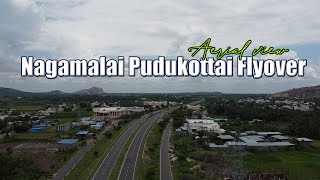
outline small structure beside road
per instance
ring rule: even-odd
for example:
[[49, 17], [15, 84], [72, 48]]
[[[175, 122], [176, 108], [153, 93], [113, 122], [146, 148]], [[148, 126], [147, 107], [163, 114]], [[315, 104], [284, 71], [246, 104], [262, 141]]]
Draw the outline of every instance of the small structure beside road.
[[67, 150], [75, 148], [77, 148], [79, 144], [79, 140], [77, 139], [64, 139], [60, 140], [57, 144], [58, 144], [58, 149], [64, 151], [62, 150]]
[[86, 131], [80, 131], [76, 133], [75, 136], [80, 139], [81, 139], [85, 138], [88, 134], [90, 132]]
[[297, 138], [297, 140], [299, 143], [299, 144], [303, 145], [310, 146], [313, 141], [314, 140], [312, 140], [308, 138]]
[[62, 124], [61, 124], [57, 126], [57, 131], [60, 132], [66, 131], [70, 130], [71, 126], [71, 122], [67, 122]]

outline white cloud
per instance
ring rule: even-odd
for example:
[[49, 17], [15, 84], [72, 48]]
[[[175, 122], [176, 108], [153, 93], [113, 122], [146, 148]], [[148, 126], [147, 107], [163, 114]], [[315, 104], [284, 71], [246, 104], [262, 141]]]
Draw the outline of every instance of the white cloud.
[[[28, 87], [32, 81], [40, 86], [46, 83], [46, 88], [71, 90], [86, 86], [100, 86], [116, 91], [120, 89], [127, 92], [132, 91], [179, 91], [209, 91], [219, 90], [229, 92], [272, 92], [292, 87], [293, 85], [318, 83], [319, 69], [317, 65], [308, 64], [306, 78], [264, 78], [260, 80], [253, 80], [249, 78], [131, 78], [68, 78], [68, 87], [65, 82], [67, 78], [59, 78], [55, 80], [47, 80], [43, 78], [23, 78], [17, 77], [19, 68], [19, 57], [24, 50], [46, 52], [54, 58], [95, 58], [100, 55], [113, 56], [123, 55], [154, 56], [161, 55], [174, 56], [181, 55], [190, 58], [187, 48], [199, 44], [209, 37], [213, 38], [212, 45], [219, 47], [225, 47], [229, 45], [233, 47], [240, 47], [249, 39], [254, 40], [251, 49], [261, 45], [285, 47], [289, 45], [316, 42], [320, 42], [320, 20], [316, 18], [320, 15], [318, 10], [319, 2], [315, 0], [305, 1], [292, 0], [263, 2], [254, 0], [239, 1], [227, 0], [217, 3], [213, 1], [200, 2], [188, 0], [182, 3], [166, 0], [150, 2], [146, 0], [131, 1], [75, 0], [6, 0], [0, 2], [0, 53], [1, 57], [0, 64], [1, 72], [12, 74], [7, 81], [0, 80], [0, 86], [7, 86], [19, 88], [31, 88], [37, 90], [36, 86]], [[298, 54], [294, 50], [278, 58], [297, 58]], [[262, 58], [275, 58], [269, 55]], [[111, 88], [108, 83], [114, 84]], [[275, 84], [270, 87], [270, 83]]]

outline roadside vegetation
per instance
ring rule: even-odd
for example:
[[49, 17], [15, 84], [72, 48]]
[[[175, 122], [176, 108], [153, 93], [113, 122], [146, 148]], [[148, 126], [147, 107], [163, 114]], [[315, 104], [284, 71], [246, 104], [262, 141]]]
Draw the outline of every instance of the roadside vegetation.
[[[315, 104], [314, 110], [310, 111], [305, 111], [285, 109], [273, 109], [268, 106], [270, 104], [257, 104], [252, 102], [238, 102], [239, 98], [233, 97], [228, 97], [231, 99], [211, 98], [207, 98], [202, 104], [208, 112], [209, 116], [223, 116], [229, 119], [230, 125], [225, 124], [222, 128], [229, 130], [234, 130], [242, 132], [247, 131], [279, 131], [284, 134], [294, 136], [307, 137], [313, 139], [320, 139], [320, 120], [320, 109], [317, 108], [320, 104], [319, 100], [314, 100]], [[254, 119], [260, 119], [264, 122], [252, 123], [250, 124], [248, 123]], [[275, 100], [274, 98], [270, 103], [273, 104]]]
[[[191, 135], [184, 133], [173, 133], [170, 139], [170, 143], [174, 146], [175, 150], [175, 155], [177, 159], [173, 164], [172, 169], [173, 177], [176, 179], [189, 179], [193, 180], [202, 179], [218, 179], [223, 171], [224, 163], [223, 156], [223, 152], [215, 151], [210, 151], [204, 144], [201, 138], [195, 141], [195, 135]], [[173, 124], [175, 125], [174, 129], [179, 127], [183, 125], [185, 118], [191, 116], [191, 111], [183, 107], [180, 108], [172, 112]], [[201, 137], [205, 134], [200, 134]]]
[[170, 114], [163, 116], [163, 120], [154, 125], [150, 131], [147, 136], [142, 154], [142, 160], [139, 162], [138, 179], [143, 179], [147, 180], [152, 179], [159, 179], [160, 175], [160, 151], [162, 136], [165, 129], [171, 118]]
[[320, 175], [320, 141], [313, 142], [313, 147], [306, 148], [302, 147], [295, 150], [289, 151], [267, 152], [253, 152], [245, 157], [245, 165], [249, 171], [262, 172], [288, 173], [290, 179], [299, 179], [302, 177], [305, 179], [319, 179]]
[[48, 173], [41, 170], [40, 167], [31, 160], [24, 159], [15, 157], [10, 154], [11, 153], [5, 153], [7, 154], [0, 153], [0, 175], [1, 179], [5, 180], [18, 179], [25, 179], [29, 180], [36, 179], [45, 179], [48, 174]]
[[[238, 102], [239, 97], [235, 96], [231, 97], [215, 97], [207, 98], [201, 104], [207, 112], [209, 117], [215, 117], [227, 118], [229, 122], [221, 123], [221, 127], [227, 130], [226, 133], [233, 131], [241, 132], [248, 131], [278, 131], [290, 137], [306, 137], [314, 140], [311, 146], [296, 145], [293, 150], [271, 151], [250, 151], [248, 155], [244, 156], [244, 165], [246, 173], [278, 173], [288, 175], [290, 179], [312, 179], [320, 177], [319, 168], [320, 170], [320, 145], [319, 141], [320, 135], [320, 120], [319, 100], [312, 100], [316, 103], [313, 111], [304, 111], [285, 109], [272, 109], [266, 104], [256, 104], [252, 102]], [[206, 142], [214, 141], [217, 144], [224, 144], [218, 142], [217, 134], [213, 133], [200, 131], [197, 135], [185, 132], [173, 133], [170, 139], [175, 148], [175, 154], [178, 158], [174, 163], [172, 169], [173, 174], [176, 179], [220, 179], [228, 166], [227, 154], [223, 151], [209, 150]], [[194, 114], [185, 108], [182, 107], [175, 111], [173, 117], [173, 121], [174, 129], [182, 126], [186, 118], [196, 118]], [[250, 122], [254, 119], [260, 119], [264, 121]], [[275, 103], [271, 101], [270, 104]]]
[[[0, 141], [0, 154], [5, 154], [6, 148], [13, 148], [13, 153], [9, 156], [14, 160], [33, 162], [39, 169], [43, 175], [44, 179], [51, 178], [73, 155], [77, 153], [79, 149], [71, 151], [55, 151], [57, 142], [61, 139], [68, 138], [74, 138], [74, 135], [80, 130], [87, 130], [95, 135], [100, 135], [102, 131], [96, 130], [83, 126], [77, 127], [73, 127], [69, 130], [62, 132], [57, 132], [57, 125], [69, 122], [79, 122], [79, 118], [84, 117], [89, 117], [93, 115], [93, 109], [99, 105], [92, 105], [95, 101], [107, 103], [105, 105], [116, 106], [122, 106], [126, 107], [135, 106], [144, 107], [143, 100], [155, 101], [162, 100], [180, 102], [181, 98], [172, 95], [152, 94], [114, 94], [94, 95], [60, 94], [27, 94], [4, 96], [0, 96], [0, 134], [2, 135]], [[111, 131], [106, 132], [102, 139], [86, 155], [83, 160], [77, 165], [68, 178], [73, 179], [77, 179], [83, 177], [88, 178], [100, 160], [108, 150], [108, 148], [123, 132], [127, 128], [130, 121], [139, 117], [144, 114], [158, 109], [151, 106], [145, 106], [146, 112], [137, 113], [121, 117], [121, 123]], [[28, 130], [41, 123], [52, 123], [50, 127], [39, 132], [31, 133]], [[16, 178], [7, 173], [0, 174], [0, 179], [29, 179], [20, 177]], [[80, 142], [80, 147], [93, 139], [89, 138]], [[0, 168], [3, 170], [9, 170], [2, 167], [5, 166], [11, 167], [10, 164], [2, 163]], [[35, 118], [46, 115], [46, 117], [37, 123]], [[55, 109], [53, 113], [45, 114], [49, 108]], [[0, 156], [1, 163], [8, 160]], [[42, 179], [42, 177], [37, 177], [30, 175], [33, 179]], [[191, 101], [191, 98], [183, 98], [186, 100]], [[13, 161], [7, 161], [9, 163], [13, 163]], [[35, 172], [30, 169], [30, 173]], [[20, 173], [24, 173], [23, 169]]]

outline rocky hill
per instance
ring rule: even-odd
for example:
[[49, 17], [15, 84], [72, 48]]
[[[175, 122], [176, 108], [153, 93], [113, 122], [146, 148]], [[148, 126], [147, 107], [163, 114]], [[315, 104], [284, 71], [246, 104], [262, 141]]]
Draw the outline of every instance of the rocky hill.
[[79, 91], [74, 92], [74, 94], [80, 94], [91, 95], [95, 95], [104, 94], [105, 93], [103, 89], [98, 87], [91, 87], [93, 88], [79, 90]]
[[273, 94], [272, 97], [282, 97], [299, 98], [311, 98], [320, 97], [320, 85], [318, 86], [304, 87], [300, 88], [296, 88], [289, 90]]

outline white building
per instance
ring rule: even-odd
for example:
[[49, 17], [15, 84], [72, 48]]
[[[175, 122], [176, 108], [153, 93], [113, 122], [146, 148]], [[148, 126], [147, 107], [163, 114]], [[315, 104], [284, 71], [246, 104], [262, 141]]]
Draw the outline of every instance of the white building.
[[92, 102], [90, 105], [92, 109], [93, 108], [96, 106], [99, 106], [100, 103], [98, 101], [94, 101], [96, 102]]
[[61, 124], [57, 126], [57, 131], [61, 132], [70, 130], [71, 126], [71, 122], [68, 122]]
[[168, 102], [166, 101], [143, 101], [143, 105], [146, 106], [151, 106], [155, 108], [156, 107], [162, 107], [162, 105], [167, 106], [168, 104]]
[[189, 105], [188, 103], [187, 108], [193, 110], [193, 111], [197, 111], [201, 110], [201, 107], [203, 106], [199, 105]]
[[215, 132], [220, 134], [225, 132], [225, 130], [220, 128], [220, 127], [219, 123], [218, 123], [213, 120], [195, 119], [186, 119], [186, 123], [180, 128], [189, 132], [199, 131], [203, 130], [206, 131]]
[[129, 114], [137, 112], [141, 112], [145, 110], [144, 109], [143, 107], [102, 107], [98, 108], [94, 108], [93, 110], [94, 114], [94, 119], [101, 119], [105, 120], [118, 118], [122, 116], [122, 115]]

